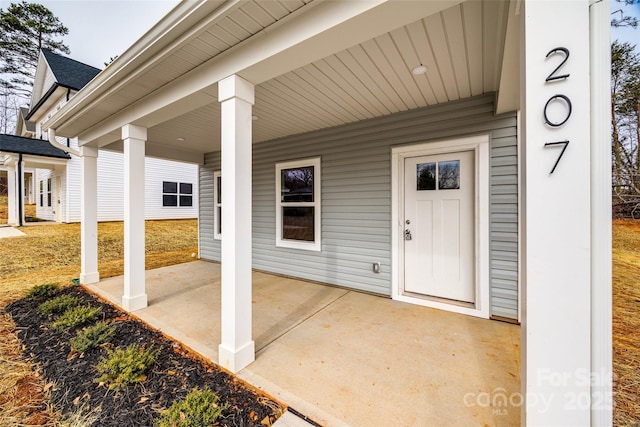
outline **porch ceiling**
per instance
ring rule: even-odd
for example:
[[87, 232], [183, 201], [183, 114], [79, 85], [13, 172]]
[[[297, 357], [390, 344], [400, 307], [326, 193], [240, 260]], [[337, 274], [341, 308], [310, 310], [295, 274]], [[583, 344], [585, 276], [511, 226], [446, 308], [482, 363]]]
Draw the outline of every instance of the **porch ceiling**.
[[[503, 74], [503, 55], [509, 17], [509, 1], [481, 0], [458, 3], [410, 23], [346, 48], [260, 83], [256, 87], [256, 99], [254, 108], [253, 139], [258, 142], [450, 101], [500, 90]], [[316, 6], [309, 0], [291, 0], [274, 2], [241, 2], [229, 7], [230, 12], [197, 31], [187, 40], [176, 46], [156, 65], [140, 72], [96, 105], [93, 112], [84, 113], [82, 120], [98, 124], [110, 114], [120, 111], [216, 56], [262, 31], [295, 11]], [[217, 85], [213, 84], [180, 102], [154, 112], [136, 123], [148, 127], [148, 140], [166, 148], [165, 154], [175, 150], [200, 154], [220, 149], [220, 107], [217, 101]], [[96, 141], [99, 146], [120, 150], [119, 131], [114, 130]], [[411, 70], [421, 64], [427, 66], [427, 74], [413, 75]]]

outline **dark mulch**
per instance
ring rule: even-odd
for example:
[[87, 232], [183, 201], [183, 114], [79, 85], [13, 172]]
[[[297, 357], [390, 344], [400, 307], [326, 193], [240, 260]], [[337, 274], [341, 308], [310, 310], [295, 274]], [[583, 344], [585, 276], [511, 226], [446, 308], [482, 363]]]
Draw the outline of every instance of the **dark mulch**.
[[82, 356], [71, 354], [69, 339], [75, 336], [77, 328], [68, 332], [58, 332], [46, 326], [54, 319], [40, 313], [37, 306], [46, 299], [22, 299], [7, 306], [6, 310], [13, 318], [18, 328], [20, 337], [25, 346], [25, 353], [38, 363], [47, 382], [53, 383], [52, 398], [55, 408], [65, 415], [76, 413], [81, 407], [84, 412], [97, 412], [99, 416], [94, 426], [151, 426], [161, 410], [167, 408], [176, 400], [184, 398], [194, 387], [202, 388], [207, 386], [220, 396], [220, 401], [229, 404], [219, 424], [225, 426], [263, 426], [272, 424], [283, 410], [280, 405], [214, 365], [205, 363], [193, 357], [178, 344], [108, 304], [103, 303], [80, 287], [71, 287], [61, 291], [58, 295], [67, 294], [81, 298], [91, 306], [102, 306], [103, 318], [116, 324], [116, 335], [110, 346], [121, 348], [134, 343], [160, 349], [156, 364], [143, 383], [130, 385], [115, 392], [93, 381], [98, 375], [94, 367], [106, 353], [106, 347], [95, 349]]

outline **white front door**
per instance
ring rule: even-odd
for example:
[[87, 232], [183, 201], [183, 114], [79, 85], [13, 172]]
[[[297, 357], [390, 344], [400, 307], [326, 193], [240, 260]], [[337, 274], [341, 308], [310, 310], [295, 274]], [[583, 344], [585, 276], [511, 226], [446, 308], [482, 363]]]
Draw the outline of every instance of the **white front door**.
[[441, 298], [475, 304], [475, 202], [475, 151], [462, 151], [451, 153], [404, 158], [404, 293]]

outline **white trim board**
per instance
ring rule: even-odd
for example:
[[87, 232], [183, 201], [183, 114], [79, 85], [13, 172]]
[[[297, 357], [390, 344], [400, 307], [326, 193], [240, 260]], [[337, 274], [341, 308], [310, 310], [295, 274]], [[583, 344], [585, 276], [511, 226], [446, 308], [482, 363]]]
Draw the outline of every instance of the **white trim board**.
[[[392, 244], [392, 298], [396, 300], [438, 309], [489, 319], [490, 311], [489, 257], [489, 232], [490, 224], [489, 201], [489, 135], [477, 135], [475, 136], [430, 142], [416, 145], [392, 147], [392, 163], [391, 167], [392, 191], [392, 228], [391, 232]], [[402, 231], [404, 225], [401, 219], [404, 202], [403, 198], [404, 190], [404, 159], [408, 157], [456, 152], [470, 150], [475, 152], [475, 181], [476, 185], [475, 222], [476, 244], [475, 248], [476, 266], [476, 297], [475, 306], [471, 307], [435, 300], [419, 298], [406, 295], [402, 292], [402, 287], [404, 272], [403, 236]]]

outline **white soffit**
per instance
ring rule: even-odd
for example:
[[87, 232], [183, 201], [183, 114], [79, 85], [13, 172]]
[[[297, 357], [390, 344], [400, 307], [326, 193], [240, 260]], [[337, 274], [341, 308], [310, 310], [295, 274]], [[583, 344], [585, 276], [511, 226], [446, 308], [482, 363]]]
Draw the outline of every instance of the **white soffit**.
[[[508, 2], [472, 1], [453, 6], [445, 10], [259, 84], [256, 88], [256, 101], [253, 112], [259, 119], [253, 122], [254, 143], [407, 110], [497, 91], [500, 79], [502, 53], [507, 23]], [[189, 135], [183, 143], [203, 152], [219, 150], [219, 106], [217, 102], [205, 106], [151, 128], [149, 132], [150, 140], [162, 140], [169, 145], [180, 136]], [[419, 64], [427, 65], [427, 74], [414, 76], [410, 69]]]
[[[253, 122], [255, 142], [324, 128], [495, 91], [499, 89], [508, 13], [509, 2], [485, 0], [464, 2], [350, 47], [265, 81], [257, 85], [254, 113], [259, 119]], [[243, 39], [278, 20], [276, 11], [264, 7], [277, 8], [283, 14], [285, 5], [292, 9], [305, 6], [300, 0], [292, 2], [246, 2], [213, 28], [201, 33], [130, 84], [131, 88], [115, 92], [105, 105], [96, 105], [94, 122], [100, 122], [106, 113], [126, 107], [144, 94], [199, 65]], [[220, 128], [219, 106], [215, 99], [215, 88], [208, 88], [200, 95], [157, 111], [138, 124], [149, 126], [149, 141], [200, 153], [219, 150]], [[427, 74], [413, 75], [410, 71], [420, 63], [427, 67]], [[114, 141], [118, 136], [103, 137], [102, 145]], [[93, 120], [89, 111], [82, 120]]]

